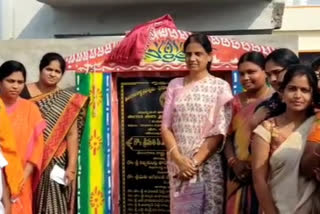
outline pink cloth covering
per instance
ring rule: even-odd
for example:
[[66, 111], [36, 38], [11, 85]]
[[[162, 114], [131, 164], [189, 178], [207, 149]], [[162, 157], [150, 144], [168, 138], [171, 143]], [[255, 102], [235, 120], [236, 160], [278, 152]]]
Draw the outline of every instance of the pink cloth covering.
[[126, 36], [116, 47], [110, 54], [104, 63], [104, 64], [115, 63], [122, 65], [139, 65], [149, 44], [150, 33], [154, 30], [160, 27], [165, 27], [177, 29], [175, 24], [173, 20], [170, 15], [166, 15], [159, 18], [137, 26], [130, 32]]

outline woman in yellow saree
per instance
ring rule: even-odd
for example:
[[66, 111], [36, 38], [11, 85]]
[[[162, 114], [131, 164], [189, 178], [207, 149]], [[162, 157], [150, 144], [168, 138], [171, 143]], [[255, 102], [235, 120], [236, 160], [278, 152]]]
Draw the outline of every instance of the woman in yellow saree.
[[[61, 55], [54, 53], [46, 53], [40, 61], [40, 77], [38, 82], [29, 84], [24, 90], [22, 96], [28, 98], [36, 104], [39, 108], [43, 117], [47, 121], [47, 126], [44, 131], [45, 147], [41, 171], [41, 179], [36, 192], [35, 209], [35, 213], [58, 214], [74, 213], [75, 203], [76, 182], [75, 181], [77, 171], [78, 145], [82, 128], [84, 124], [84, 115], [82, 114], [88, 97], [75, 93], [71, 90], [65, 90], [59, 89], [57, 85], [61, 79], [65, 70], [65, 62]], [[64, 186], [55, 181], [50, 179], [50, 174], [54, 167], [59, 167], [65, 171], [64, 182]]]
[[266, 75], [264, 71], [265, 59], [261, 53], [257, 52], [248, 52], [241, 56], [238, 63], [238, 68], [240, 75], [240, 81], [246, 91], [234, 97], [232, 101], [233, 111], [233, 117], [225, 148], [225, 155], [228, 161], [228, 169], [226, 213], [229, 214], [253, 214], [258, 213], [258, 202], [254, 192], [251, 177], [251, 156], [249, 151], [251, 130], [250, 123], [250, 118], [254, 113], [256, 106], [262, 101], [272, 95], [273, 90], [267, 86], [266, 79]]

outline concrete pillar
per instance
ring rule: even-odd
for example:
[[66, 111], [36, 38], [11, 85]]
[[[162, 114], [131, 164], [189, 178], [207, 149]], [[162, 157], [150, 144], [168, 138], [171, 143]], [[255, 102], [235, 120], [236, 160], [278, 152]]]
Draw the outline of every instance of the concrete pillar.
[[13, 39], [14, 19], [14, 13], [13, 0], [0, 0], [0, 39], [3, 40]]

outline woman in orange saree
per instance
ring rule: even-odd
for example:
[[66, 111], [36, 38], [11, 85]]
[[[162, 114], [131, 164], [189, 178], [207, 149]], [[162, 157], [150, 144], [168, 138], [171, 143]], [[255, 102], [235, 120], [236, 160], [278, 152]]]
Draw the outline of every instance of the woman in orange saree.
[[24, 66], [20, 63], [16, 61], [7, 61], [0, 66], [0, 96], [5, 104], [8, 115], [14, 129], [14, 134], [17, 145], [17, 153], [22, 163], [24, 171], [21, 184], [22, 190], [18, 197], [12, 198], [11, 212], [14, 214], [17, 213], [32, 214], [32, 202], [33, 190], [40, 177], [39, 178], [42, 163], [43, 149], [44, 144], [43, 139], [43, 131], [46, 125], [45, 121], [42, 119], [40, 111], [35, 104], [19, 97], [20, 94], [24, 86], [26, 78], [26, 72]]
[[[4, 104], [2, 100], [0, 99], [0, 144], [1, 151], [8, 163], [4, 170], [6, 180], [1, 182], [7, 183], [8, 188], [12, 198], [16, 198], [19, 196], [21, 189], [21, 185], [23, 178], [23, 168], [21, 160], [17, 153], [17, 148], [13, 130], [11, 122], [8, 115]], [[3, 198], [4, 207], [6, 211], [11, 209], [11, 203], [9, 199]]]
[[258, 201], [254, 192], [251, 177], [251, 156], [249, 151], [251, 130], [250, 118], [253, 116], [255, 109], [260, 102], [270, 97], [273, 92], [273, 90], [266, 85], [266, 75], [264, 71], [265, 60], [263, 55], [258, 52], [248, 52], [241, 56], [238, 63], [238, 68], [240, 75], [240, 81], [246, 91], [234, 97], [232, 101], [233, 111], [233, 117], [230, 129], [230, 133], [227, 138], [225, 149], [225, 154], [228, 161], [228, 169], [226, 214], [259, 214]]
[[[76, 184], [75, 180], [77, 168], [78, 147], [81, 131], [84, 124], [84, 107], [87, 101], [87, 97], [75, 93], [71, 90], [61, 90], [56, 86], [61, 79], [65, 70], [65, 61], [58, 53], [48, 53], [42, 57], [40, 64], [40, 77], [38, 82], [30, 84], [25, 88], [22, 97], [29, 98], [39, 107], [43, 117], [47, 122], [47, 126], [44, 131], [45, 149], [41, 171], [41, 179], [36, 192], [35, 209], [35, 213], [58, 214], [74, 213]], [[65, 170], [64, 185], [60, 184], [55, 181], [50, 179], [50, 174], [54, 167], [57, 168], [57, 166]]]

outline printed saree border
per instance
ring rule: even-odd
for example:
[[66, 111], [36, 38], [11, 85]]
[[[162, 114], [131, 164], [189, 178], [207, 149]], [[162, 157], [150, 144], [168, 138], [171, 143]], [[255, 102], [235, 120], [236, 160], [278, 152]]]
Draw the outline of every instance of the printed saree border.
[[45, 149], [43, 159], [42, 168], [42, 172], [48, 165], [54, 156], [59, 147], [61, 142], [63, 142], [63, 141], [69, 130], [69, 129], [79, 114], [82, 108], [85, 104], [88, 98], [84, 96], [79, 94], [76, 94], [72, 96], [67, 105], [58, 120], [49, 137], [45, 145]]

